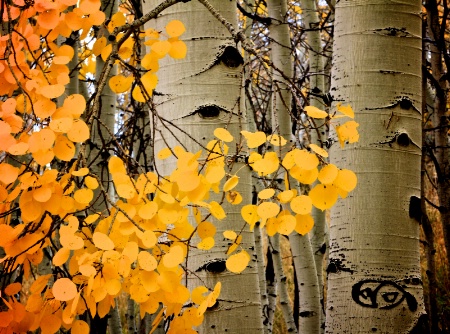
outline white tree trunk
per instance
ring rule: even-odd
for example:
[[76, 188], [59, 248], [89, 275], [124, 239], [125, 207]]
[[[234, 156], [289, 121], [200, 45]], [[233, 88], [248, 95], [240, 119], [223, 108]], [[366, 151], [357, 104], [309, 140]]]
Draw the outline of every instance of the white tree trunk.
[[334, 101], [352, 105], [360, 136], [359, 142], [341, 148], [335, 143], [331, 153], [333, 163], [340, 167], [354, 170], [358, 177], [358, 185], [352, 195], [338, 203], [331, 211], [330, 244], [330, 262], [328, 268], [328, 284], [326, 333], [421, 333], [424, 310], [422, 285], [419, 262], [419, 222], [410, 218], [411, 213], [410, 202], [412, 196], [420, 196], [421, 112], [421, 6], [420, 0], [395, 2], [388, 0], [348, 0], [336, 2], [336, 15], [333, 71], [331, 91]]
[[[309, 105], [316, 107], [323, 110], [327, 107], [321, 97], [325, 92], [325, 86], [324, 82], [325, 76], [323, 63], [320, 26], [320, 22], [318, 14], [315, 0], [302, 0], [303, 20], [306, 31], [308, 49], [309, 71], [309, 80], [310, 98]], [[327, 228], [325, 216], [325, 212], [313, 207], [312, 214], [314, 221], [314, 226], [310, 234], [310, 240], [314, 258], [317, 274], [317, 281], [320, 297], [321, 308], [319, 314], [321, 331], [324, 331], [325, 314], [324, 309], [323, 264], [326, 247]], [[316, 129], [310, 129], [311, 143], [321, 146], [326, 139], [327, 131], [325, 121], [316, 118], [315, 123]]]
[[[320, 307], [320, 298], [316, 268], [314, 260], [312, 247], [308, 236], [303, 236], [294, 232], [289, 237], [299, 290], [299, 318], [298, 329], [299, 333], [312, 334], [319, 333]], [[273, 64], [284, 73], [285, 77], [292, 78], [292, 67], [290, 35], [286, 19], [287, 5], [286, 1], [278, 0], [272, 0], [268, 2], [268, 8], [269, 16], [274, 19], [270, 27], [270, 36], [274, 41], [271, 46], [271, 52]], [[281, 74], [274, 70], [273, 77], [273, 97], [274, 99], [272, 120], [273, 128], [273, 132], [278, 133], [291, 141], [289, 147], [297, 142], [292, 133], [292, 125], [290, 112], [292, 95], [287, 83]], [[297, 184], [293, 179], [292, 184]]]
[[[191, 151], [195, 152], [204, 147], [213, 137], [213, 130], [218, 127], [226, 127], [236, 139], [239, 138], [239, 130], [246, 128], [246, 117], [240, 108], [242, 57], [237, 50], [235, 42], [227, 30], [203, 5], [196, 1], [191, 1], [185, 4], [178, 4], [163, 12], [156, 22], [156, 28], [162, 30], [169, 21], [175, 19], [182, 21], [186, 27], [186, 31], [182, 38], [187, 45], [188, 52], [186, 58], [182, 60], [165, 59], [160, 62], [159, 83], [155, 95], [156, 111], [160, 117], [154, 125], [156, 130], [155, 147], [156, 152], [163, 147], [180, 145]], [[216, 305], [205, 313], [205, 319], [199, 331], [203, 333], [262, 333], [261, 311], [258, 275], [255, 261], [251, 261], [249, 266], [243, 273], [236, 275], [226, 271], [225, 266], [227, 242], [222, 235], [223, 230], [240, 231], [244, 224], [240, 214], [241, 205], [234, 206], [223, 204], [228, 217], [220, 222], [215, 221], [217, 229], [215, 247], [209, 251], [198, 251], [193, 249], [189, 252], [188, 267], [193, 274], [187, 274], [190, 287], [205, 285], [212, 288], [219, 280], [222, 284], [222, 290]], [[234, 189], [241, 193], [244, 203], [251, 203], [251, 174], [247, 167], [239, 172], [239, 185]], [[232, 1], [215, 0], [210, 3], [229, 23], [236, 24], [236, 8]], [[252, 254], [254, 249], [254, 236], [246, 226], [242, 233], [243, 237], [242, 247]], [[168, 159], [156, 165], [158, 173], [169, 174], [174, 168], [173, 160]], [[234, 170], [238, 169], [243, 163], [237, 162]], [[151, 7], [159, 1], [150, 1]], [[210, 216], [209, 221], [215, 220]]]

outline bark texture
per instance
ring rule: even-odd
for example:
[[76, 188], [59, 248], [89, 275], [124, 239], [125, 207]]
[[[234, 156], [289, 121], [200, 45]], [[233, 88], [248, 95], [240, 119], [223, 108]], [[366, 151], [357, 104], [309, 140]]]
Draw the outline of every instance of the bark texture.
[[356, 144], [346, 145], [343, 150], [335, 143], [332, 149], [332, 162], [341, 167], [355, 171], [358, 177], [358, 186], [349, 198], [341, 201], [331, 210], [330, 245], [330, 262], [328, 266], [328, 280], [326, 333], [414, 333], [421, 324], [424, 311], [422, 285], [419, 262], [419, 221], [410, 217], [415, 208], [411, 201], [412, 196], [420, 197], [421, 112], [421, 1], [410, 1], [370, 0], [341, 0], [336, 3], [336, 16], [333, 71], [331, 92], [335, 102], [351, 105], [355, 112], [355, 119], [359, 124], [360, 141]]
[[[227, 128], [235, 138], [239, 138], [239, 131], [246, 128], [247, 124], [246, 118], [240, 107], [243, 59], [234, 40], [224, 25], [206, 9], [210, 5], [227, 21], [237, 27], [235, 2], [216, 0], [209, 3], [203, 1], [203, 5], [196, 1], [176, 5], [163, 12], [156, 22], [157, 29], [162, 30], [169, 21], [175, 19], [182, 21], [187, 29], [182, 37], [187, 46], [188, 52], [187, 57], [182, 60], [163, 59], [158, 74], [160, 81], [155, 93], [155, 107], [157, 116], [153, 116], [155, 133], [155, 151], [167, 146], [172, 147], [178, 145], [195, 152], [205, 147], [212, 138], [214, 129], [218, 127]], [[262, 333], [263, 330], [257, 268], [255, 258], [241, 275], [232, 274], [225, 269], [226, 251], [228, 243], [222, 236], [223, 230], [233, 230], [239, 232], [244, 226], [242, 247], [252, 254], [254, 250], [254, 234], [249, 231], [240, 215], [241, 205], [234, 206], [223, 204], [228, 217], [217, 224], [216, 245], [209, 251], [190, 250], [187, 264], [189, 272], [187, 279], [190, 286], [205, 285], [212, 288], [219, 280], [223, 285], [217, 304], [205, 313], [205, 319], [198, 332], [203, 333]], [[240, 192], [243, 198], [242, 203], [251, 203], [251, 176], [249, 168], [243, 168], [239, 173], [240, 181], [235, 190]], [[175, 165], [168, 159], [155, 167], [161, 175], [170, 173]], [[243, 161], [234, 163], [234, 170], [238, 170], [243, 165]], [[150, 5], [155, 5], [160, 1], [150, 1]], [[234, 148], [230, 147], [230, 155]], [[209, 221], [215, 220], [210, 216]]]

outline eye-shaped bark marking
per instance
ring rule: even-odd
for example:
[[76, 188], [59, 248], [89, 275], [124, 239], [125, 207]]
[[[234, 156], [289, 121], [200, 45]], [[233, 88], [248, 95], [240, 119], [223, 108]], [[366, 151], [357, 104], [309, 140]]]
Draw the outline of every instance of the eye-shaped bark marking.
[[226, 66], [230, 68], [235, 68], [243, 64], [244, 63], [243, 58], [239, 52], [235, 47], [230, 46], [226, 46], [222, 53], [218, 59], [221, 62]]
[[196, 112], [203, 118], [207, 118], [212, 119], [210, 118], [215, 118], [219, 117], [220, 113], [222, 109], [219, 107], [215, 105], [207, 105], [199, 108], [198, 108]]
[[352, 299], [358, 304], [364, 307], [384, 309], [391, 309], [402, 303], [405, 298], [410, 311], [417, 310], [417, 302], [414, 296], [408, 292], [401, 286], [393, 281], [363, 280], [352, 286]]

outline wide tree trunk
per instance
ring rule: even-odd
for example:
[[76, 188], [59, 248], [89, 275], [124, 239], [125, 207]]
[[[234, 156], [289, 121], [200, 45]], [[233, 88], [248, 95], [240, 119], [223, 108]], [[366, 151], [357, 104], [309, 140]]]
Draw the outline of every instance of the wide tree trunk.
[[342, 149], [335, 143], [332, 149], [332, 162], [340, 167], [354, 170], [358, 177], [358, 186], [349, 198], [341, 201], [331, 210], [330, 245], [330, 262], [327, 269], [328, 275], [327, 312], [326, 333], [422, 333], [424, 311], [422, 285], [419, 262], [419, 223], [416, 212], [420, 207], [413, 198], [420, 195], [421, 117], [421, 2], [417, 0], [396, 2], [388, 0], [340, 0], [336, 5], [334, 56], [331, 93], [335, 102], [350, 104], [355, 112], [355, 119], [359, 124], [359, 143], [347, 145]]
[[[186, 58], [182, 60], [165, 59], [160, 62], [159, 81], [155, 94], [155, 109], [158, 116], [153, 115], [155, 134], [155, 152], [164, 147], [181, 146], [192, 152], [202, 149], [206, 156], [205, 148], [213, 136], [214, 130], [219, 127], [227, 128], [237, 141], [241, 130], [247, 127], [246, 117], [241, 107], [241, 91], [243, 59], [238, 50], [236, 43], [224, 25], [208, 11], [206, 2], [191, 1], [173, 6], [164, 12], [156, 21], [156, 29], [163, 31], [166, 24], [172, 20], [181, 20], [186, 27], [186, 31], [182, 37], [187, 46], [188, 52]], [[254, 248], [254, 236], [245, 224], [240, 214], [241, 206], [223, 203], [227, 217], [220, 222], [211, 216], [208, 221], [215, 223], [217, 229], [214, 248], [208, 251], [204, 251], [193, 249], [189, 250], [187, 281], [191, 288], [202, 284], [212, 289], [219, 280], [222, 285], [221, 293], [215, 305], [205, 313], [205, 319], [199, 330], [200, 333], [262, 333], [263, 329], [261, 314], [260, 296], [256, 261], [251, 261], [249, 267], [242, 273], [238, 275], [228, 272], [225, 267], [226, 253], [230, 240], [224, 240], [222, 232], [226, 230], [242, 231], [243, 240], [240, 246], [252, 255]], [[241, 193], [243, 198], [242, 205], [251, 203], [251, 176], [249, 168], [244, 167], [239, 172], [239, 185], [233, 189]], [[237, 27], [235, 2], [216, 0], [209, 3], [227, 21]], [[176, 166], [173, 160], [168, 159], [156, 164], [157, 173], [168, 175]], [[236, 161], [230, 175], [243, 166], [244, 161]], [[152, 7], [161, 1], [154, 0], [149, 2]], [[230, 155], [235, 148], [234, 144], [230, 148]], [[221, 197], [215, 196], [215, 200], [220, 201]]]

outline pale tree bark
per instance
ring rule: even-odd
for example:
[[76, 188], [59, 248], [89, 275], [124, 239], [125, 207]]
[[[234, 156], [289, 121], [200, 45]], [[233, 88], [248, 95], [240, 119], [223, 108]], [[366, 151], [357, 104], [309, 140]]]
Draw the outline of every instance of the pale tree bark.
[[[291, 145], [297, 142], [292, 133], [291, 110], [291, 101], [292, 95], [285, 78], [292, 78], [292, 72], [291, 47], [289, 29], [286, 21], [287, 5], [286, 1], [278, 0], [272, 0], [268, 2], [268, 9], [269, 15], [272, 19], [272, 23], [270, 26], [270, 36], [272, 41], [271, 50], [272, 61], [275, 67], [284, 73], [284, 77], [276, 70], [273, 71], [273, 96], [274, 100], [273, 105], [272, 122], [273, 132], [278, 133], [290, 141]], [[293, 232], [289, 237], [299, 290], [299, 313], [298, 330], [301, 333], [310, 334], [319, 333], [320, 323], [320, 298], [317, 274], [313, 254], [313, 250], [308, 236], [303, 236]], [[295, 184], [293, 180], [291, 184]]]
[[[169, 21], [175, 19], [182, 21], [187, 31], [181, 36], [187, 46], [188, 52], [186, 58], [182, 60], [162, 59], [158, 73], [159, 83], [155, 95], [155, 108], [158, 116], [153, 115], [156, 133], [155, 142], [155, 151], [167, 146], [172, 147], [179, 145], [195, 153], [211, 140], [214, 129], [218, 127], [226, 127], [235, 138], [239, 138], [239, 130], [246, 128], [246, 117], [240, 107], [242, 59], [235, 42], [226, 27], [209, 13], [216, 10], [221, 17], [237, 27], [235, 2], [219, 0], [209, 2], [202, 0], [178, 4], [165, 11], [156, 19], [156, 29], [162, 30]], [[205, 320], [198, 331], [202, 333], [262, 333], [261, 309], [257, 268], [255, 261], [251, 261], [249, 267], [239, 275], [227, 272], [225, 266], [227, 242], [222, 235], [223, 230], [239, 231], [244, 227], [239, 205], [232, 206], [223, 203], [227, 218], [217, 223], [216, 244], [210, 251], [198, 251], [194, 249], [189, 250], [187, 279], [190, 287], [207, 284], [211, 289], [220, 280], [222, 288], [217, 304], [205, 313]], [[239, 185], [234, 189], [240, 192], [243, 198], [242, 203], [251, 203], [251, 171], [245, 167], [239, 171]], [[243, 237], [242, 248], [252, 254], [254, 247], [254, 236], [246, 226], [242, 232]], [[163, 175], [167, 175], [175, 168], [174, 162], [168, 159], [156, 164], [156, 170]], [[231, 173], [240, 168], [244, 162], [236, 162]], [[154, 6], [159, 1], [149, 1], [150, 6]]]
[[270, 237], [270, 246], [274, 267], [275, 276], [277, 280], [281, 311], [285, 320], [287, 332], [291, 333], [293, 332], [297, 332], [296, 324], [295, 323], [287, 287], [288, 284], [286, 276], [283, 269], [280, 240], [280, 234], [276, 233], [274, 236]]
[[[255, 226], [254, 230], [255, 248], [255, 254], [257, 262], [258, 279], [259, 283], [261, 308], [261, 315], [263, 326], [264, 334], [271, 332], [271, 322], [269, 318], [269, 298], [267, 288], [266, 274], [264, 257], [264, 240], [266, 240], [266, 236], [263, 228], [260, 227], [259, 221]], [[252, 71], [251, 64], [252, 58], [249, 52], [244, 52], [244, 63], [243, 86], [241, 93], [242, 98], [245, 104], [245, 108], [247, 115], [248, 131], [253, 132], [258, 131], [255, 120], [256, 114], [256, 110], [253, 109], [252, 97], [249, 90], [252, 85]], [[249, 17], [245, 17], [245, 25], [243, 28], [245, 31], [245, 35], [248, 40], [251, 40], [254, 21]], [[254, 179], [252, 179], [252, 193], [252, 204], [256, 204], [257, 198], [257, 193], [260, 189], [259, 183]], [[248, 0], [243, 3], [243, 10], [250, 14], [254, 10], [255, 0]], [[274, 308], [276, 304], [276, 297], [275, 299]]]
[[334, 101], [350, 104], [355, 112], [355, 119], [359, 124], [360, 142], [340, 148], [338, 144], [333, 144], [331, 152], [332, 162], [340, 167], [353, 170], [358, 178], [358, 184], [351, 196], [338, 202], [331, 210], [330, 245], [330, 262], [328, 268], [328, 281], [326, 333], [425, 333], [423, 293], [419, 260], [419, 221], [410, 217], [414, 215], [414, 197], [420, 197], [421, 111], [421, 1], [359, 0], [341, 1], [336, 3], [335, 41], [333, 51], [332, 93]]
[[[317, 10], [316, 0], [302, 0], [303, 22], [306, 30], [306, 34], [308, 49], [309, 71], [308, 75], [309, 79], [310, 99], [308, 104], [323, 110], [327, 107], [324, 103], [323, 97], [325, 93], [325, 76], [323, 62], [320, 26], [320, 22]], [[326, 249], [327, 228], [325, 216], [325, 211], [313, 207], [312, 214], [314, 221], [314, 226], [310, 234], [310, 238], [317, 274], [318, 288], [319, 290], [321, 307], [319, 315], [321, 333], [324, 329], [325, 315], [324, 311], [323, 262]], [[313, 127], [310, 131], [311, 143], [323, 146], [327, 135], [326, 122], [320, 119], [316, 119]]]

